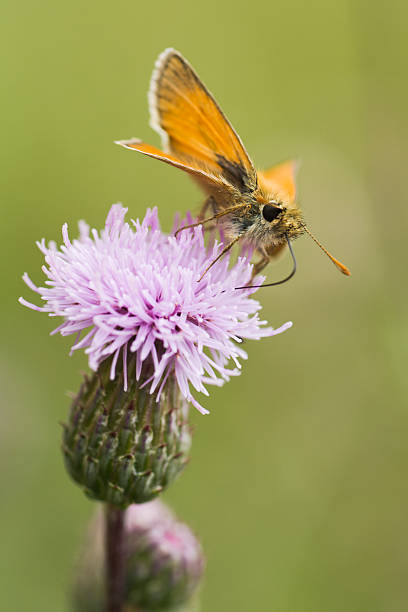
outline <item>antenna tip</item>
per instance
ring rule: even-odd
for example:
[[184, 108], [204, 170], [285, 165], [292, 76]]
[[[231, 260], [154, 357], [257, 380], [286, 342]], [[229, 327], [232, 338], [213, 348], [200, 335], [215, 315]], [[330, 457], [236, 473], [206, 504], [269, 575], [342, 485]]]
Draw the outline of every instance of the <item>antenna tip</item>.
[[351, 272], [350, 271], [347, 267], [337, 260], [336, 261], [333, 257], [333, 264], [334, 262], [336, 266], [344, 275], [349, 276], [351, 276]]
[[340, 271], [345, 275], [347, 276], [351, 276], [351, 273], [349, 269], [332, 255], [331, 254], [317, 239], [310, 231], [305, 224], [303, 226], [305, 230], [314, 241], [323, 251]]

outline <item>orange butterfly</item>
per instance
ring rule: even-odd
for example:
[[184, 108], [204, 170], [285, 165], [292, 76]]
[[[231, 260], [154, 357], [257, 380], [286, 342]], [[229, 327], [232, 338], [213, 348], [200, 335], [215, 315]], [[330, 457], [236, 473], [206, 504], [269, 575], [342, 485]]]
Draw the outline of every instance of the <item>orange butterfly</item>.
[[[158, 58], [152, 77], [149, 93], [151, 125], [161, 136], [164, 151], [136, 139], [116, 142], [126, 148], [135, 150], [179, 168], [192, 176], [207, 194], [198, 223], [186, 227], [191, 227], [219, 219], [228, 242], [216, 260], [242, 239], [252, 244], [261, 256], [253, 271], [253, 277], [260, 272], [275, 255], [288, 243], [294, 262], [294, 269], [287, 278], [274, 284], [279, 284], [293, 276], [296, 266], [290, 241], [306, 231], [326, 253], [342, 273], [350, 275], [349, 270], [329, 253], [314, 237], [306, 227], [299, 208], [295, 201], [295, 163], [289, 160], [265, 171], [256, 171], [239, 137], [213, 97], [181, 54], [173, 49], [166, 49]], [[205, 219], [205, 213], [209, 208], [213, 213]]]

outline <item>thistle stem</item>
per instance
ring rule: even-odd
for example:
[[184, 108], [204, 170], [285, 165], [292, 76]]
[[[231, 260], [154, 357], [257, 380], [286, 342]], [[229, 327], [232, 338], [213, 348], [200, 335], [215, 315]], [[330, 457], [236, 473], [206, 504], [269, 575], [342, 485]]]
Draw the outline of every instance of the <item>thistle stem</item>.
[[106, 561], [106, 612], [122, 612], [124, 595], [125, 569], [124, 540], [123, 541], [125, 511], [117, 507], [107, 504], [106, 509], [105, 541]]

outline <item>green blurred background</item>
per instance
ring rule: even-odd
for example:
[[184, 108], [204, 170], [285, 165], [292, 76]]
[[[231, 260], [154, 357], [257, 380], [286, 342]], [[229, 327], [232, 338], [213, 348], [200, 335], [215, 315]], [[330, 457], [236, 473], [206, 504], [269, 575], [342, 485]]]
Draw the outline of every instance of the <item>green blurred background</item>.
[[[407, 211], [405, 189], [408, 159], [407, 8], [406, 2], [313, 1], [195, 2], [57, 2], [6, 1], [2, 9], [1, 184], [2, 309], [0, 466], [2, 471], [0, 608], [9, 611], [67, 611], [67, 586], [82, 533], [93, 506], [65, 474], [59, 449], [60, 425], [70, 404], [65, 391], [78, 389], [81, 371], [87, 367], [83, 356], [68, 357], [69, 340], [47, 336], [56, 322], [16, 304], [19, 295], [34, 299], [20, 278], [25, 270], [40, 285], [42, 259], [33, 242], [41, 237], [60, 240], [60, 227], [67, 220], [73, 234], [81, 217], [99, 229], [112, 202], [123, 201], [134, 218], [158, 203], [164, 228], [169, 229], [174, 210], [198, 209], [202, 196], [183, 173], [114, 146], [113, 140], [135, 135], [158, 145], [158, 136], [149, 129], [146, 93], [155, 57], [167, 46], [175, 46], [192, 62], [239, 132], [256, 164], [263, 168], [288, 157], [300, 158], [299, 199], [313, 232], [352, 269], [352, 278], [342, 277], [308, 237], [295, 243], [300, 271], [289, 284], [260, 292], [264, 317], [276, 326], [293, 319], [294, 327], [282, 336], [246, 345], [250, 356], [241, 377], [213, 393], [205, 404], [212, 412], [207, 418], [193, 412], [195, 435], [192, 461], [183, 476], [164, 497], [201, 536], [209, 562], [202, 592], [202, 611], [351, 612], [400, 612], [408, 610], [407, 374], [406, 266]], [[281, 277], [290, 265], [287, 259], [267, 268], [270, 281]]]

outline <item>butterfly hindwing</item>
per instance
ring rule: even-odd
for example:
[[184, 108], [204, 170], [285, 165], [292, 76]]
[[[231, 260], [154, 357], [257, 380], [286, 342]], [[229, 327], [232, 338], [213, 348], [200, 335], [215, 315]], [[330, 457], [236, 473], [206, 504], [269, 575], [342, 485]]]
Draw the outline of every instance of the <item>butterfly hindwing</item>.
[[263, 190], [272, 197], [289, 204], [295, 203], [296, 191], [295, 177], [298, 164], [294, 160], [289, 160], [262, 171], [258, 171], [258, 175], [259, 183]]

